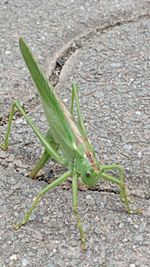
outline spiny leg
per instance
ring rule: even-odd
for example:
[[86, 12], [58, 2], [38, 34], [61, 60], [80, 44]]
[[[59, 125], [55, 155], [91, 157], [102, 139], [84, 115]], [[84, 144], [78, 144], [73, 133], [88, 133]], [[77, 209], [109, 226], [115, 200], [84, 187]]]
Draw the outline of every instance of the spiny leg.
[[[124, 170], [123, 166], [115, 164], [111, 164], [113, 165], [105, 165], [101, 167], [101, 177], [103, 177], [103, 178], [119, 185], [120, 189], [120, 197], [122, 201], [123, 202], [125, 203], [128, 213], [131, 213], [131, 210], [129, 206], [129, 202], [126, 190], [125, 183], [125, 179]], [[111, 175], [109, 175], [106, 173], [105, 172], [109, 171], [113, 170], [111, 171], [116, 170], [119, 172], [119, 176], [120, 177], [116, 178]]]
[[48, 185], [43, 189], [39, 192], [32, 204], [30, 208], [25, 215], [24, 218], [20, 224], [15, 225], [15, 229], [18, 229], [23, 225], [27, 223], [33, 211], [36, 207], [40, 200], [48, 191], [61, 184], [65, 181], [66, 181], [69, 176], [71, 175], [71, 171], [68, 171], [61, 176], [52, 182], [52, 183]]
[[72, 179], [72, 185], [73, 201], [73, 207], [74, 213], [76, 217], [77, 221], [77, 226], [80, 233], [81, 245], [82, 249], [85, 250], [86, 250], [86, 240], [85, 235], [81, 221], [80, 216], [78, 210], [78, 188], [77, 181], [78, 183], [78, 178], [76, 174], [75, 173]]
[[6, 150], [8, 147], [8, 142], [11, 130], [11, 127], [14, 114], [15, 110], [18, 109], [20, 113], [24, 116], [26, 120], [33, 130], [41, 142], [44, 146], [46, 150], [52, 157], [52, 158], [56, 160], [57, 162], [62, 163], [62, 160], [56, 151], [52, 146], [46, 139], [45, 137], [39, 130], [35, 125], [22, 107], [19, 101], [15, 101], [12, 105], [12, 106], [9, 118], [7, 130], [4, 141], [4, 144], [0, 146], [3, 150]]

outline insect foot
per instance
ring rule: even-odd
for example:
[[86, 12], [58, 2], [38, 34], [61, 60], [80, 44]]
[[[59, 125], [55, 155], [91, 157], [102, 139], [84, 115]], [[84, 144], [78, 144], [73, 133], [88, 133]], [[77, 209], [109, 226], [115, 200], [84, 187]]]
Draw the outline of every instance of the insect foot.
[[22, 223], [18, 224], [14, 224], [13, 227], [16, 231], [17, 230], [21, 228], [24, 224]]
[[140, 214], [142, 214], [142, 210], [139, 208], [138, 208], [134, 210], [130, 210], [130, 214], [142, 215]]
[[8, 148], [8, 146], [3, 145], [5, 144], [0, 144], [0, 149], [4, 150], [5, 152]]

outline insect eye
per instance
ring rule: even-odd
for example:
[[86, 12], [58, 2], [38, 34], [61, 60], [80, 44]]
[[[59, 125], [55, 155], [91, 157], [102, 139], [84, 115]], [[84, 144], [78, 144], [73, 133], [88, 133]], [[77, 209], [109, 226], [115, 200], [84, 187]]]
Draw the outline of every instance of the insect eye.
[[89, 171], [86, 172], [86, 177], [89, 177], [91, 174], [91, 172]]

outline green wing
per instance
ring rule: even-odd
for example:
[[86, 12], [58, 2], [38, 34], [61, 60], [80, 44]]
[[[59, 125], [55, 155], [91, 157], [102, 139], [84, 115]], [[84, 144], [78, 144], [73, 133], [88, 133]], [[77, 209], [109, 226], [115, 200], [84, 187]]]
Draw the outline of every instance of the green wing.
[[70, 159], [70, 157], [74, 158], [76, 151], [77, 153], [76, 149], [77, 141], [76, 136], [71, 128], [69, 123], [64, 113], [63, 107], [62, 104], [55, 93], [52, 85], [49, 85], [48, 81], [45, 76], [44, 76], [32, 54], [27, 45], [22, 38], [20, 38], [19, 43], [21, 52], [26, 64], [33, 79], [38, 90], [43, 106], [45, 113], [50, 129], [52, 135], [55, 141], [60, 144], [60, 146], [63, 152], [66, 156], [66, 157]]

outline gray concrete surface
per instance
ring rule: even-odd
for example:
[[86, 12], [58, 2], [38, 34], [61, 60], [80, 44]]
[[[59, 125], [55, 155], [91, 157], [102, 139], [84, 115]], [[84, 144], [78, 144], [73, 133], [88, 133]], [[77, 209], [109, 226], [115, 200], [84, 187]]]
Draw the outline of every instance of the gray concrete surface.
[[93, 37], [84, 41], [84, 45], [73, 54], [68, 60], [63, 68], [59, 78], [59, 82], [57, 85], [58, 91], [61, 92], [61, 87], [66, 88], [65, 94], [61, 98], [67, 98], [72, 82], [75, 81], [80, 85], [80, 93], [82, 101], [84, 116], [86, 120], [90, 135], [97, 150], [97, 152], [102, 162], [106, 162], [110, 164], [114, 161], [123, 163], [127, 172], [128, 182], [130, 190], [142, 197], [146, 196], [150, 197], [150, 169], [149, 165], [150, 153], [150, 122], [149, 117], [150, 107], [150, 97], [149, 93], [150, 83], [150, 61], [149, 57], [150, 53], [149, 43], [150, 39], [150, 24], [149, 17], [145, 16], [135, 21], [126, 22], [121, 25], [107, 28], [103, 33], [99, 32]]
[[91, 267], [108, 266], [112, 267], [121, 266], [140, 266], [144, 267], [149, 266], [149, 228], [148, 219], [150, 212], [149, 201], [144, 199], [134, 198], [134, 207], [138, 207], [142, 209], [143, 215], [128, 215], [120, 202], [118, 195], [111, 193], [101, 192], [79, 192], [79, 209], [87, 235], [87, 241], [88, 248], [85, 254], [81, 252], [80, 245], [79, 234], [75, 225], [75, 219], [72, 212], [72, 207], [71, 190], [68, 191], [57, 188], [48, 193], [40, 203], [28, 224], [16, 232], [12, 225], [21, 220], [25, 211], [30, 205], [33, 198], [37, 193], [44, 186], [43, 182], [36, 182], [17, 174], [13, 174], [13, 170], [6, 170], [0, 169], [1, 173], [1, 213], [0, 228], [1, 226], [0, 245], [1, 249], [0, 254], [0, 258], [1, 266], [57, 266], [72, 266]]
[[[22, 118], [15, 117], [9, 151], [5, 152], [0, 151], [0, 185], [1, 189], [0, 206], [0, 266], [42, 266], [47, 267], [68, 266], [73, 267], [77, 266], [134, 267], [149, 267], [150, 256], [149, 251], [149, 218], [150, 214], [149, 203], [150, 192], [149, 171], [149, 137], [148, 133], [149, 95], [149, 39], [149, 31], [150, 27], [149, 16], [149, 1], [60, 1], [41, 1], [0, 1], [0, 20], [1, 50], [0, 71], [1, 75], [0, 84], [0, 115], [1, 119], [0, 136], [1, 141], [6, 128], [7, 117], [12, 100], [18, 98], [24, 103], [28, 112], [45, 132], [47, 125], [38, 98], [22, 59], [18, 47], [18, 38], [23, 35], [26, 39], [50, 78], [54, 78], [53, 72], [57, 74], [56, 60], [62, 56], [66, 61], [57, 80], [56, 89], [69, 106], [70, 86], [73, 80], [80, 84], [82, 108], [90, 137], [102, 162], [107, 163], [119, 162], [125, 166], [126, 172], [126, 181], [131, 196], [134, 201], [133, 207], [140, 207], [144, 213], [140, 216], [127, 214], [120, 202], [116, 187], [103, 183], [99, 184], [94, 191], [79, 192], [80, 211], [87, 234], [88, 248], [86, 253], [82, 254], [80, 248], [79, 234], [75, 226], [75, 219], [72, 213], [71, 190], [65, 191], [60, 187], [47, 194], [33, 215], [30, 223], [17, 232], [13, 229], [12, 224], [21, 219], [25, 211], [30, 205], [33, 198], [45, 184], [45, 182], [33, 181], [25, 177], [27, 173], [32, 167], [41, 150], [41, 146], [30, 129]], [[45, 180], [51, 181], [49, 170], [53, 170], [54, 174], [60, 174], [63, 170], [51, 161], [42, 172]], [[71, 55], [67, 52], [73, 45], [75, 50]]]
[[20, 2], [14, 0], [10, 1], [1, 0], [0, 5], [0, 28], [1, 40], [0, 44], [1, 56], [0, 68], [2, 89], [0, 92], [0, 98], [1, 102], [0, 111], [8, 110], [10, 103], [17, 97], [25, 102], [32, 99], [35, 95], [31, 82], [27, 73], [18, 48], [18, 40], [20, 36], [23, 36], [32, 48], [42, 65], [47, 69], [47, 66], [52, 64], [56, 54], [69, 42], [75, 37], [100, 25], [114, 24], [117, 21], [128, 19], [147, 13], [149, 8], [149, 1], [142, 1], [138, 0], [132, 1], [119, 0], [111, 1], [94, 1], [90, 0], [86, 1], [82, 0], [73, 1], [67, 0], [60, 1], [50, 0], [30, 1], [23, 0]]

